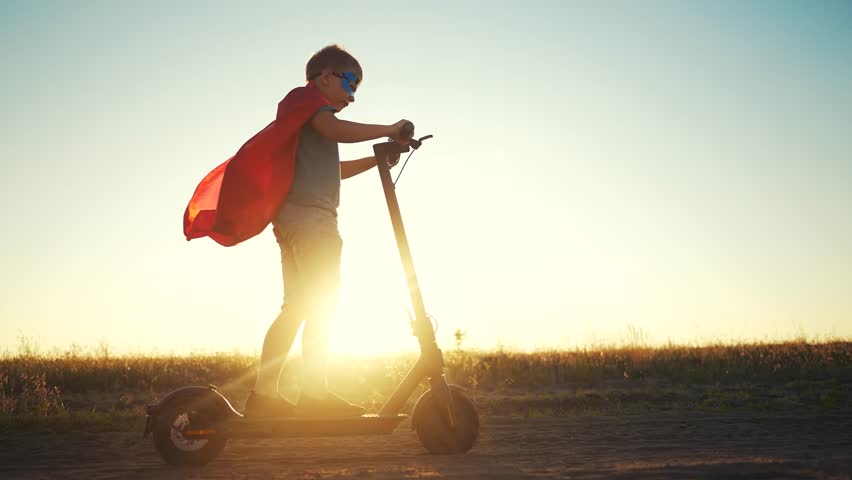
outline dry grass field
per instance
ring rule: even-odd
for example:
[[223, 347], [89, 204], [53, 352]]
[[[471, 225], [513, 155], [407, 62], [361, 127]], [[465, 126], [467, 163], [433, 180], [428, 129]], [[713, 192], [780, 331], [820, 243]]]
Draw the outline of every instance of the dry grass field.
[[[482, 413], [483, 429], [479, 444], [458, 465], [445, 459], [426, 460], [406, 424], [384, 440], [343, 438], [288, 444], [286, 451], [305, 449], [334, 452], [334, 465], [304, 463], [305, 451], [281, 478], [325, 478], [330, 477], [391, 478], [427, 476], [496, 478], [555, 477], [685, 478], [689, 474], [717, 476], [796, 472], [803, 478], [848, 478], [850, 456], [837, 452], [852, 451], [852, 447], [852, 341], [780, 343], [650, 347], [635, 346], [527, 353], [455, 349], [445, 352], [447, 375], [451, 382], [466, 387]], [[100, 478], [139, 476], [155, 478], [190, 478], [162, 466], [149, 442], [142, 442], [143, 407], [175, 388], [190, 384], [216, 384], [239, 410], [253, 383], [257, 357], [235, 354], [172, 356], [114, 355], [103, 347], [97, 351], [72, 350], [38, 355], [25, 347], [0, 359], [0, 475], [25, 478], [79, 477]], [[335, 357], [328, 382], [334, 391], [376, 412], [416, 358], [410, 355], [377, 358]], [[271, 439], [258, 443], [232, 442], [221, 458], [205, 468], [204, 478], [236, 478], [245, 466], [247, 478], [265, 478], [265, 462], [285, 455]], [[127, 463], [116, 470], [97, 470], [107, 460], [96, 453]], [[74, 443], [47, 449], [58, 435], [76, 439]], [[505, 472], [489, 469], [497, 458], [508, 463]], [[286, 375], [280, 388], [287, 393], [293, 388], [291, 375]], [[366, 445], [371, 452], [365, 461], [357, 452]], [[636, 441], [649, 452], [635, 456]], [[287, 373], [300, 369], [296, 357]]]
[[[519, 353], [508, 351], [470, 351], [458, 349], [445, 352], [448, 380], [468, 389], [485, 415], [551, 416], [635, 413], [650, 411], [704, 411], [821, 412], [844, 411], [852, 407], [852, 342], [842, 341], [817, 343], [799, 342], [705, 346], [629, 347]], [[69, 422], [95, 428], [103, 421], [111, 428], [134, 428], [144, 406], [176, 387], [192, 384], [216, 384], [238, 407], [253, 384], [257, 357], [239, 354], [171, 356], [113, 355], [103, 346], [100, 351], [84, 352], [77, 349], [45, 355], [24, 351], [0, 357], [0, 423], [7, 427]], [[380, 358], [334, 357], [328, 382], [335, 391], [367, 406], [369, 411], [377, 410], [415, 360], [413, 355]], [[287, 391], [296, 376], [285, 374], [281, 389]], [[288, 371], [299, 371], [299, 358], [294, 358]]]

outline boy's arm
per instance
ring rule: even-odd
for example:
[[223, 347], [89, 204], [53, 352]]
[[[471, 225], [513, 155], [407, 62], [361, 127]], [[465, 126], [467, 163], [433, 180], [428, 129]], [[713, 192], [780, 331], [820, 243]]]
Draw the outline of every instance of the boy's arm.
[[377, 164], [374, 156], [348, 161], [340, 161], [340, 175], [341, 179], [346, 179], [354, 176], [372, 168]]
[[393, 132], [390, 125], [378, 125], [364, 124], [342, 120], [335, 117], [332, 111], [321, 111], [312, 118], [311, 123], [314, 129], [323, 136], [339, 143], [356, 143], [388, 136]]
[[323, 136], [339, 143], [356, 143], [384, 137], [398, 137], [402, 125], [407, 121], [403, 120], [393, 125], [381, 125], [365, 124], [338, 119], [334, 115], [332, 111], [325, 110], [318, 113], [311, 118], [311, 124], [314, 129]]

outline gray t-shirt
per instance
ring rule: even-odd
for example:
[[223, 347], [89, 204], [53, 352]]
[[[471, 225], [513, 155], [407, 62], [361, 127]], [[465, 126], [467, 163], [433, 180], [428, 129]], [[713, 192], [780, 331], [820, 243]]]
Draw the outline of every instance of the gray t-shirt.
[[[295, 177], [287, 198], [286, 202], [301, 206], [322, 208], [336, 214], [339, 203], [341, 178], [340, 177], [340, 160], [337, 142], [322, 136], [312, 127], [309, 120], [302, 129], [296, 153]], [[323, 106], [315, 114], [326, 110], [335, 111], [332, 106]]]

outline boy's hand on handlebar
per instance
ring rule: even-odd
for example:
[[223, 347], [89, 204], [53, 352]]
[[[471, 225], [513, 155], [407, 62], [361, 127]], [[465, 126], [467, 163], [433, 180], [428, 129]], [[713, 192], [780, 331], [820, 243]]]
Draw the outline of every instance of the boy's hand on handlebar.
[[[400, 153], [394, 153], [389, 156], [385, 157], [388, 168], [392, 168], [398, 164], [400, 160]], [[377, 157], [373, 157], [374, 161], [378, 164], [378, 159]]]
[[404, 119], [396, 123], [391, 126], [391, 134], [389, 135], [392, 140], [403, 145], [407, 145], [410, 139], [413, 134], [410, 136], [403, 138], [402, 133], [403, 126], [410, 122]]
[[400, 153], [396, 153], [389, 157], [388, 156], [388, 161], [387, 161], [389, 169], [390, 168], [392, 168], [398, 164], [400, 160]]

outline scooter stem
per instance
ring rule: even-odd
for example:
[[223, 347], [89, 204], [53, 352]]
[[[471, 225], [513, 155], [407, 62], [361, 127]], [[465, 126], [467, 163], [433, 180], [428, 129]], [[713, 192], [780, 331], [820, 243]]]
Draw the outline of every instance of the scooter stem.
[[431, 323], [426, 313], [402, 219], [400, 210], [388, 163], [389, 158], [398, 154], [409, 151], [409, 146], [390, 141], [373, 145], [373, 147], [382, 184], [400, 255], [409, 290], [411, 301], [415, 314], [413, 325], [414, 334], [418, 337], [422, 351], [426, 351], [431, 348], [436, 348], [435, 338]]
[[[402, 409], [410, 395], [417, 387], [423, 378], [429, 378], [430, 388], [435, 397], [446, 423], [452, 430], [456, 427], [451, 396], [444, 372], [443, 355], [437, 344], [431, 322], [426, 313], [402, 219], [387, 159], [398, 154], [409, 151], [409, 147], [392, 141], [373, 145], [375, 156], [403, 266], [415, 315], [412, 325], [413, 333], [418, 339], [421, 350], [420, 357], [382, 407], [380, 414], [396, 414]], [[410, 129], [413, 133], [413, 124]]]

